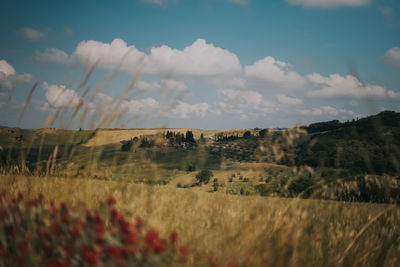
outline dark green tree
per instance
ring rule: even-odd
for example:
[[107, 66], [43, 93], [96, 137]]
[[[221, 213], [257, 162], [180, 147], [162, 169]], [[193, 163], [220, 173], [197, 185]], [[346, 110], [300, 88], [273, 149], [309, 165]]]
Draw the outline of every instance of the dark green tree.
[[200, 182], [208, 183], [211, 177], [215, 176], [214, 175], [211, 170], [206, 169], [201, 171], [196, 175], [196, 179]]

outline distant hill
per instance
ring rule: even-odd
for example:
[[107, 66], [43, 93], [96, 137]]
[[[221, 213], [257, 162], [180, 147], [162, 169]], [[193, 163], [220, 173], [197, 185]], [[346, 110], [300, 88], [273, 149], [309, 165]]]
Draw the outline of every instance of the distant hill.
[[324, 167], [343, 168], [354, 172], [375, 173], [379, 174], [384, 173], [400, 173], [400, 114], [392, 111], [385, 111], [375, 115], [354, 121], [342, 123], [338, 121], [334, 121], [314, 123], [304, 128], [312, 135], [310, 139], [300, 145], [296, 160], [296, 164]]

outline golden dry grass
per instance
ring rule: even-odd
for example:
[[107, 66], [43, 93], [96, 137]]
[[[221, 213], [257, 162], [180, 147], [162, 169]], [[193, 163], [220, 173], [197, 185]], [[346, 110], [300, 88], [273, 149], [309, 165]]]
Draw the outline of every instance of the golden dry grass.
[[388, 205], [353, 203], [344, 203], [329, 201], [274, 198], [251, 196], [246, 197], [175, 188], [166, 186], [152, 186], [130, 183], [77, 179], [19, 177], [2, 176], [0, 182], [0, 189], [12, 192], [22, 191], [28, 198], [42, 192], [48, 200], [72, 202], [83, 200], [89, 208], [95, 208], [111, 194], [117, 198], [117, 207], [133, 218], [140, 215], [151, 225], [163, 232], [178, 231], [181, 240], [192, 247], [193, 255], [189, 264], [200, 265], [211, 255], [221, 262], [236, 260], [247, 262], [249, 266], [257, 265], [268, 266], [399, 266], [400, 262], [400, 206]]
[[134, 137], [137, 137], [145, 135], [153, 135], [169, 131], [173, 131], [177, 133], [181, 133], [185, 134], [188, 130], [193, 132], [195, 138], [198, 139], [202, 132], [206, 136], [211, 136], [220, 131], [215, 130], [200, 130], [188, 128], [147, 128], [149, 129], [143, 128], [145, 129], [122, 129], [98, 130], [95, 136], [89, 140], [89, 142], [84, 146], [99, 146], [117, 143], [124, 140], [128, 140]]

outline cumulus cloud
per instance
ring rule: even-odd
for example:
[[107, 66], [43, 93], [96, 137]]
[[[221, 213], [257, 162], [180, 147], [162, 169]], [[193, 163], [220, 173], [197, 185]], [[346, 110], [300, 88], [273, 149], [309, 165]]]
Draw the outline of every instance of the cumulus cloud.
[[189, 88], [188, 87], [185, 82], [181, 81], [179, 81], [171, 79], [164, 79], [162, 80], [166, 89], [181, 91], [185, 91]]
[[302, 87], [305, 83], [305, 79], [300, 75], [296, 72], [291, 64], [276, 60], [275, 58], [269, 56], [257, 61], [251, 65], [245, 67], [245, 76], [248, 78], [258, 80], [262, 82], [266, 82], [279, 87], [294, 88]]
[[6, 61], [4, 60], [0, 60], [0, 73], [2, 73], [6, 76], [13, 75], [17, 74], [16, 73], [15, 69]]
[[126, 110], [127, 114], [132, 115], [149, 115], [153, 113], [158, 109], [160, 105], [158, 101], [151, 97], [145, 98], [141, 98], [128, 100], [122, 99], [124, 100], [115, 99], [108, 95], [103, 93], [99, 93], [95, 102], [93, 106], [92, 104], [93, 109], [107, 107], [111, 107], [113, 103], [120, 102], [118, 108], [121, 110]]
[[55, 48], [48, 48], [44, 51], [42, 52], [38, 51], [37, 50], [33, 56], [34, 59], [40, 61], [53, 62], [63, 64], [67, 63], [69, 59], [68, 55], [63, 51], [59, 49]]
[[28, 27], [23, 27], [18, 30], [20, 31], [18, 31], [21, 36], [31, 41], [38, 41], [42, 39], [44, 39], [45, 35], [44, 33]]
[[50, 85], [46, 82], [45, 81], [42, 85], [43, 89], [46, 91], [45, 96], [47, 100], [52, 106], [57, 108], [64, 107], [71, 107], [75, 106], [79, 103], [81, 99], [77, 93], [73, 90], [69, 89], [64, 85]]
[[24, 83], [31, 82], [32, 80], [32, 75], [27, 73], [21, 74], [17, 74], [13, 66], [12, 66], [5, 60], [0, 60], [0, 89], [5, 88], [3, 89], [8, 89], [12, 87], [15, 83]]
[[329, 8], [335, 8], [345, 6], [364, 6], [370, 4], [371, 0], [286, 0], [289, 4], [294, 5], [300, 5], [306, 7]]
[[276, 97], [281, 104], [283, 104], [294, 105], [303, 103], [304, 102], [300, 99], [292, 97], [289, 97], [283, 94], [277, 94]]
[[355, 112], [351, 110], [343, 109], [337, 109], [331, 106], [321, 106], [323, 107], [315, 108], [316, 107], [309, 109], [302, 109], [298, 110], [299, 113], [303, 115], [307, 115], [319, 116], [328, 115], [334, 117], [341, 116], [342, 120], [349, 117], [353, 118], [358, 117], [362, 117], [362, 115]]
[[105, 43], [91, 40], [87, 41], [83, 41], [78, 44], [72, 56], [82, 62], [87, 62], [91, 64], [98, 62], [98, 67], [105, 69], [109, 69], [114, 70], [118, 69], [125, 72], [134, 73], [139, 70], [142, 64], [139, 64], [145, 59], [146, 55], [142, 52], [138, 50], [135, 46], [127, 46], [126, 42], [121, 39], [116, 38], [110, 43]]
[[154, 91], [160, 88], [160, 84], [156, 82], [154, 82], [150, 83], [145, 81], [140, 80], [136, 82], [135, 87], [142, 91]]
[[310, 97], [319, 98], [355, 98], [359, 99], [370, 98], [395, 99], [400, 99], [400, 92], [395, 92], [387, 89], [381, 86], [372, 84], [364, 85], [355, 77], [351, 75], [347, 75], [343, 77], [338, 74], [333, 74], [328, 77], [323, 76], [317, 73], [314, 73], [306, 76], [308, 79], [315, 84], [322, 87], [321, 89], [313, 90], [309, 91], [307, 95]]
[[233, 89], [226, 88], [218, 90], [218, 100], [216, 103], [217, 109], [218, 107], [217, 114], [225, 113], [239, 116], [242, 119], [246, 119], [250, 115], [255, 116], [262, 115], [262, 114], [275, 112], [276, 109], [275, 104], [265, 99], [259, 92], [250, 90], [239, 90]]
[[194, 104], [190, 104], [182, 101], [178, 101], [176, 107], [171, 110], [171, 114], [174, 116], [181, 118], [188, 118], [190, 114], [191, 115], [195, 115], [195, 116], [203, 118], [207, 113], [210, 108], [209, 104], [204, 102], [202, 103]]
[[128, 100], [124, 100], [121, 105], [124, 110], [125, 107], [128, 111], [128, 114], [135, 115], [145, 114], [149, 114], [155, 110], [159, 107], [159, 102], [153, 98], [149, 97], [148, 98]]
[[400, 66], [400, 47], [393, 47], [387, 51], [383, 57], [383, 60], [388, 63], [394, 66]]
[[173, 49], [165, 45], [151, 48], [148, 55], [140, 51], [134, 46], [128, 46], [125, 41], [118, 39], [114, 39], [110, 44], [94, 41], [84, 41], [79, 43], [74, 53], [75, 57], [82, 61], [88, 60], [92, 64], [99, 61], [99, 67], [110, 69], [114, 69], [118, 68], [127, 72], [134, 73], [139, 70], [144, 73], [161, 74], [172, 73], [176, 75], [197, 76], [206, 76], [229, 75], [236, 74], [241, 72], [241, 66], [239, 60], [236, 55], [226, 50], [207, 43], [202, 39], [198, 39], [191, 45], [184, 48], [183, 50]]

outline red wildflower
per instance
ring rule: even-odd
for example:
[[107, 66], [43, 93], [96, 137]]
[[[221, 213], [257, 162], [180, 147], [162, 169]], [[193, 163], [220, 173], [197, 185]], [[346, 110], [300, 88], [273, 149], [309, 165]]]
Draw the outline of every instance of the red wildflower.
[[38, 200], [39, 203], [42, 204], [44, 197], [45, 196], [41, 193], [39, 193]]
[[104, 239], [104, 233], [102, 232], [96, 232], [96, 241], [98, 242], [102, 242]]
[[152, 229], [148, 231], [145, 237], [146, 241], [148, 245], [152, 245], [155, 244], [158, 239], [158, 232], [156, 230]]
[[155, 243], [151, 246], [153, 246], [153, 249], [155, 253], [159, 253], [165, 250], [165, 245], [163, 243], [159, 242], [158, 242], [156, 243]]
[[127, 244], [135, 244], [137, 240], [136, 235], [132, 234], [131, 234], [127, 236], [125, 240]]
[[135, 225], [138, 231], [140, 231], [143, 225], [143, 219], [142, 221], [141, 217], [137, 217], [136, 220], [136, 225]]
[[128, 222], [126, 222], [122, 224], [121, 227], [122, 232], [123, 232], [127, 234], [131, 234], [131, 233], [135, 232], [134, 226], [130, 223]]
[[115, 257], [120, 257], [121, 253], [119, 248], [115, 246], [112, 246], [108, 247], [106, 251], [107, 251], [108, 255]]
[[172, 232], [170, 235], [170, 240], [173, 244], [174, 243], [177, 241], [178, 237], [178, 236], [177, 232]]
[[53, 202], [51, 205], [50, 212], [50, 213], [53, 217], [57, 212], [57, 209], [54, 204]]
[[111, 209], [110, 210], [110, 216], [112, 220], [115, 220], [116, 219], [118, 215], [118, 211], [114, 208], [113, 208]]
[[53, 247], [51, 243], [49, 241], [45, 241], [44, 244], [44, 246], [47, 251], [51, 251]]
[[96, 264], [98, 261], [98, 255], [96, 253], [87, 251], [84, 255], [84, 260], [90, 264]]
[[68, 213], [68, 208], [64, 202], [61, 202], [60, 207], [61, 213], [66, 214], [64, 213]]
[[189, 253], [190, 252], [190, 248], [187, 246], [181, 246], [179, 250], [180, 254], [181, 255], [186, 257]]
[[0, 245], [0, 257], [6, 256], [8, 254], [8, 250], [7, 249], [4, 245]]
[[74, 246], [71, 244], [67, 244], [65, 248], [66, 253], [68, 257], [72, 257], [74, 252]]
[[74, 227], [72, 230], [72, 233], [73, 237], [77, 238], [78, 237], [81, 235], [81, 231], [80, 230], [78, 227]]
[[102, 219], [101, 215], [97, 213], [95, 214], [93, 220], [94, 218], [95, 223], [99, 223], [98, 224], [102, 223], [103, 220]]
[[40, 228], [42, 229], [39, 229], [39, 237], [44, 238], [48, 238], [50, 235], [48, 231], [44, 228]]
[[104, 233], [105, 229], [104, 225], [102, 224], [97, 224], [95, 228], [96, 232], [99, 233]]
[[70, 218], [68, 214], [64, 214], [62, 218], [62, 221], [67, 224], [70, 222]]
[[60, 226], [57, 224], [53, 224], [51, 228], [52, 230], [55, 234], [59, 234], [61, 231]]
[[107, 201], [108, 203], [108, 205], [112, 206], [116, 204], [116, 200], [115, 197], [111, 196], [110, 196]]
[[18, 248], [21, 253], [26, 253], [28, 250], [28, 244], [25, 242], [21, 242], [18, 244]]

